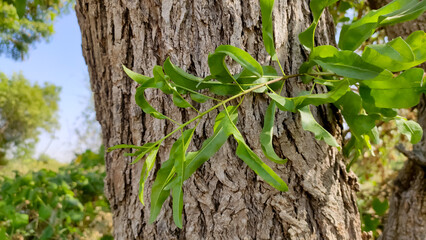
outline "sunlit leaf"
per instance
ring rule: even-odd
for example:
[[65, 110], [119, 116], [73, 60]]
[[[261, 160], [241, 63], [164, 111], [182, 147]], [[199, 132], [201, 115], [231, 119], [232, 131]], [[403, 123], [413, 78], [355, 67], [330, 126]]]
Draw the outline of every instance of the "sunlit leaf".
[[316, 121], [311, 112], [309, 106], [306, 106], [298, 110], [301, 115], [301, 120], [303, 129], [310, 132], [314, 133], [316, 139], [319, 140], [324, 140], [328, 145], [336, 147], [340, 150], [340, 146], [332, 135], [326, 130]]
[[356, 21], [349, 25], [344, 25], [342, 28], [338, 44], [340, 49], [349, 50], [355, 50], [375, 32], [376, 28], [392, 24], [398, 23], [415, 19], [423, 13], [426, 9], [426, 1], [410, 0], [395, 0], [385, 6], [377, 10], [373, 10], [357, 21]]
[[396, 125], [398, 129], [399, 132], [407, 136], [407, 137], [412, 144], [415, 144], [419, 142], [422, 138], [423, 134], [423, 130], [421, 126], [416, 122], [411, 120], [407, 120], [402, 118], [398, 118], [400, 119], [396, 119]]
[[421, 92], [426, 92], [426, 88], [421, 85], [423, 77], [423, 69], [417, 68], [413, 68], [404, 72], [395, 78], [385, 79], [380, 79], [367, 81], [363, 81], [360, 89], [360, 93], [363, 98], [373, 97], [374, 101], [374, 105], [380, 108], [407, 108], [412, 107], [418, 104], [420, 99]]
[[139, 199], [143, 205], [145, 205], [144, 203], [143, 194], [144, 196], [145, 183], [148, 177], [148, 176], [154, 165], [156, 158], [160, 145], [159, 145], [153, 149], [149, 154], [144, 163], [142, 168], [140, 180], [139, 185]]
[[122, 66], [125, 72], [131, 79], [140, 84], [142, 84], [150, 79], [150, 77], [145, 76], [132, 71], [133, 70], [128, 69], [125, 65]]
[[[426, 61], [426, 34], [422, 31], [418, 31], [413, 33], [407, 38], [409, 42], [404, 41], [401, 37], [399, 37], [385, 44], [378, 44], [368, 45], [365, 49], [362, 55], [363, 60], [371, 64], [375, 65], [384, 69], [387, 69], [393, 72], [397, 72], [405, 70], [418, 65]], [[412, 47], [409, 43], [413, 43]]]
[[258, 77], [261, 77], [263, 74], [263, 70], [261, 65], [248, 53], [243, 50], [233, 46], [229, 45], [222, 45], [217, 47], [214, 53], [209, 55], [208, 62], [210, 69], [211, 74], [214, 78], [223, 83], [231, 83], [236, 82], [234, 78], [230, 73], [228, 68], [225, 62], [225, 57], [228, 56], [230, 57], [244, 68], [246, 69]]

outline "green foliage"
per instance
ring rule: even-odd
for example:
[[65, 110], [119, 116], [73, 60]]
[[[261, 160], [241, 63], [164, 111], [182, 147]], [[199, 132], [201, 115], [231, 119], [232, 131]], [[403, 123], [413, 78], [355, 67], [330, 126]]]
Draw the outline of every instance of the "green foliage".
[[[136, 151], [125, 155], [136, 157], [135, 163], [149, 153], [143, 167], [140, 186], [140, 198], [143, 204], [144, 184], [153, 165], [161, 143], [179, 131], [182, 135], [175, 141], [170, 151], [169, 159], [163, 163], [157, 173], [151, 192], [151, 211], [150, 222], [155, 221], [171, 191], [173, 200], [173, 216], [176, 226], [182, 227], [183, 194], [182, 185], [201, 165], [215, 154], [231, 135], [237, 143], [236, 155], [266, 182], [279, 191], [288, 191], [287, 185], [247, 144], [237, 127], [238, 117], [238, 108], [247, 93], [265, 93], [272, 99], [265, 113], [264, 127], [260, 136], [261, 147], [266, 158], [274, 162], [284, 164], [286, 160], [277, 155], [272, 144], [274, 119], [276, 109], [300, 114], [301, 124], [304, 129], [313, 133], [316, 139], [323, 140], [329, 145], [340, 149], [340, 145], [328, 131], [316, 121], [309, 107], [332, 103], [340, 110], [350, 128], [351, 138], [342, 150], [346, 156], [355, 159], [362, 153], [365, 147], [371, 148], [371, 141], [378, 141], [378, 130], [375, 123], [397, 120], [402, 133], [407, 135], [413, 144], [418, 142], [422, 131], [417, 124], [399, 117], [393, 108], [411, 107], [419, 102], [419, 95], [426, 91], [422, 84], [423, 70], [411, 67], [424, 61], [424, 31], [415, 32], [405, 40], [399, 39], [384, 45], [369, 45], [361, 56], [354, 52], [379, 27], [413, 19], [424, 11], [423, 2], [404, 0], [396, 0], [382, 10], [372, 12], [351, 24], [344, 26], [339, 44], [341, 50], [329, 45], [314, 47], [314, 39], [316, 26], [325, 8], [336, 2], [335, 0], [325, 1], [313, 0], [310, 4], [314, 19], [310, 27], [299, 35], [300, 42], [311, 52], [308, 61], [301, 66], [299, 74], [286, 75], [281, 67], [274, 48], [272, 18], [272, 8], [274, 1], [260, 0], [263, 22], [262, 30], [266, 50], [281, 69], [282, 77], [278, 75], [272, 66], [262, 66], [248, 53], [234, 46], [224, 45], [218, 47], [207, 59], [211, 75], [201, 78], [189, 74], [173, 64], [170, 59], [165, 60], [164, 66], [154, 66], [152, 78], [138, 74], [124, 67], [124, 71], [140, 85], [136, 92], [136, 102], [144, 112], [158, 119], [167, 119], [178, 125], [176, 129], [156, 142], [148, 143], [142, 146], [118, 145], [108, 150], [132, 148]], [[149, 88], [159, 89], [165, 94], [171, 94], [176, 107], [193, 109], [199, 115], [184, 123], [180, 123], [162, 114], [152, 107], [145, 98], [144, 91]], [[195, 152], [187, 152], [196, 126], [201, 118], [216, 109], [222, 109], [216, 117], [213, 135], [205, 140], [201, 148]], [[312, 91], [302, 91], [295, 97], [280, 96], [285, 80], [300, 76], [305, 84], [310, 84]], [[202, 113], [192, 105], [192, 100], [199, 102], [214, 100], [218, 103]], [[225, 62], [227, 55], [242, 67], [241, 72], [232, 75]], [[324, 85], [330, 90], [326, 93], [313, 94], [315, 85]], [[222, 101], [203, 93], [207, 90], [215, 95], [229, 96]], [[238, 98], [239, 104], [235, 106], [228, 106], [229, 102]], [[381, 214], [384, 208], [376, 204], [378, 210]], [[379, 58], [387, 60], [382, 62], [374, 61]], [[401, 64], [397, 69], [393, 63]]]
[[355, 50], [376, 31], [377, 28], [415, 19], [423, 13], [426, 9], [426, 1], [410, 0], [395, 0], [387, 5], [377, 10], [373, 10], [357, 21], [356, 21], [349, 25], [344, 25], [341, 31], [339, 42], [339, 48], [346, 50]]
[[5, 238], [46, 239], [77, 239], [86, 231], [87, 225], [99, 221], [100, 215], [109, 212], [109, 206], [103, 194], [103, 179], [105, 175], [105, 169], [103, 165], [103, 147], [98, 153], [94, 153], [89, 150], [79, 156], [69, 165], [60, 168], [57, 172], [44, 169], [24, 174], [15, 171], [15, 177], [6, 177], [0, 178], [0, 232]]
[[32, 44], [41, 40], [42, 39], [46, 39], [53, 34], [53, 22], [57, 16], [67, 11], [71, 1], [67, 0], [0, 0], [0, 54], [4, 53], [7, 56], [16, 59], [23, 59]]
[[57, 128], [57, 114], [60, 89], [53, 85], [46, 83], [42, 87], [37, 84], [32, 85], [24, 78], [22, 74], [14, 74], [10, 79], [4, 74], [0, 72], [0, 153], [2, 153], [1, 160], [4, 160], [6, 152], [13, 153], [17, 156], [28, 154], [33, 148], [38, 139], [39, 134], [41, 129], [50, 132]]

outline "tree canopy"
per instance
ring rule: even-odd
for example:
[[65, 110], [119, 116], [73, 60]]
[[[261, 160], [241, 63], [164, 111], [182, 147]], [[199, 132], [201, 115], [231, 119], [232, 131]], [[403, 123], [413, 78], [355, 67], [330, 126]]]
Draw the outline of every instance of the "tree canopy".
[[42, 86], [35, 84], [30, 84], [28, 80], [21, 74], [14, 74], [10, 79], [4, 74], [0, 72], [0, 161], [5, 161], [6, 153], [13, 153], [19, 155], [27, 154], [31, 153], [42, 129], [48, 132], [52, 131], [58, 127], [57, 115], [60, 88], [52, 84], [46, 83]]
[[30, 46], [35, 43], [43, 39], [48, 39], [54, 32], [53, 23], [56, 17], [62, 13], [66, 12], [72, 1], [66, 0], [0, 0], [0, 54], [3, 54], [16, 60], [23, 59], [28, 52]]

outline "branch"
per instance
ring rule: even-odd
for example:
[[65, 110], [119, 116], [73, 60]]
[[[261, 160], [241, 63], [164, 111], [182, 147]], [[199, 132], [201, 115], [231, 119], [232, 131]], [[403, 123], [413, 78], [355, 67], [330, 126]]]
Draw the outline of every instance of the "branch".
[[404, 146], [402, 144], [398, 144], [396, 147], [397, 150], [403, 154], [409, 159], [413, 161], [418, 165], [422, 167], [426, 167], [426, 159], [422, 151], [415, 151], [417, 150], [410, 151], [406, 150]]

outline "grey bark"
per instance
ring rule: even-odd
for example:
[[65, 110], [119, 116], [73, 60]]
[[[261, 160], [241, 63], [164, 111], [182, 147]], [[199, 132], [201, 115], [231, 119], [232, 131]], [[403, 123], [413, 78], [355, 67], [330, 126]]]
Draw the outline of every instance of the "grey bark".
[[[394, 189], [390, 201], [390, 206], [386, 224], [381, 239], [386, 240], [421, 240], [426, 239], [426, 165], [425, 159], [426, 157], [426, 131], [424, 131], [422, 141], [413, 147], [413, 151], [408, 151], [404, 149], [400, 149], [408, 158], [403, 168], [399, 171], [398, 176], [393, 184]], [[386, 34], [390, 40], [400, 36], [405, 38], [413, 32], [419, 30], [426, 30], [426, 14], [424, 14], [416, 20], [387, 27], [385, 29]], [[423, 94], [420, 103], [417, 107], [418, 111], [418, 122], [424, 130], [426, 129], [426, 98]], [[391, 0], [370, 0], [370, 6], [374, 9], [380, 8]], [[426, 70], [426, 63], [419, 66]]]
[[[264, 182], [240, 160], [234, 154], [236, 146], [233, 140], [228, 141], [215, 156], [202, 166], [184, 185], [184, 225], [182, 230], [175, 226], [172, 219], [171, 202], [167, 200], [157, 221], [153, 224], [148, 224], [149, 212], [149, 190], [161, 163], [167, 159], [172, 140], [168, 140], [161, 149], [155, 166], [147, 184], [148, 194], [145, 198], [145, 208], [138, 200], [138, 185], [142, 163], [130, 165], [131, 159], [123, 156], [123, 152], [116, 151], [106, 155], [106, 194], [110, 202], [114, 221], [114, 235], [116, 239], [361, 239], [360, 222], [355, 197], [357, 187], [356, 176], [346, 172], [342, 156], [336, 149], [314, 139], [313, 135], [302, 130], [299, 115], [279, 112], [276, 117], [275, 147], [280, 156], [290, 159], [286, 165], [269, 164], [289, 184], [289, 191], [285, 193], [279, 192]], [[262, 43], [259, 1], [207, 1], [203, 0], [189, 1], [162, 0], [121, 1], [77, 0], [76, 11], [82, 35], [83, 54], [89, 69], [92, 89], [94, 93], [97, 117], [102, 127], [104, 144], [108, 147], [122, 143], [139, 145], [156, 140], [174, 129], [171, 123], [144, 114], [133, 100], [137, 84], [127, 77], [121, 68], [122, 64], [142, 74], [150, 75], [154, 65], [163, 63], [167, 56], [180, 67], [199, 76], [208, 75], [207, 55], [221, 44], [229, 44], [245, 49], [261, 62], [270, 63]], [[295, 74], [307, 55], [298, 41], [297, 35], [308, 26], [312, 19], [307, 1], [282, 1], [275, 2], [274, 13], [275, 39], [281, 61], [287, 74]], [[240, 118], [238, 126], [249, 144], [261, 156], [258, 138], [268, 101], [264, 96], [246, 96], [239, 112]], [[195, 112], [174, 108], [170, 98], [156, 91], [146, 92], [147, 98], [158, 110], [175, 119], [182, 122], [195, 116]], [[315, 117], [341, 141], [340, 119], [333, 107], [325, 106], [314, 110]], [[189, 150], [199, 149], [203, 139], [211, 136], [216, 112], [208, 115], [196, 129], [194, 142]], [[334, 36], [331, 18], [327, 17], [320, 24], [318, 31], [318, 44], [333, 43]], [[308, 88], [294, 78], [286, 82], [285, 94], [291, 95]], [[212, 105], [198, 106], [204, 111]]]

